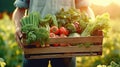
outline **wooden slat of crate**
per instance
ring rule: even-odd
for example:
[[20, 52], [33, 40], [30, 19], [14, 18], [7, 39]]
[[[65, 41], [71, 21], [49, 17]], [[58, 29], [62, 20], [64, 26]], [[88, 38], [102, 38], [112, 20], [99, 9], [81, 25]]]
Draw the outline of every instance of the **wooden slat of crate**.
[[[60, 38], [50, 38], [49, 42], [47, 43], [52, 44], [59, 43], [57, 44], [63, 43], [68, 44], [69, 42], [69, 44], [82, 43], [102, 43], [103, 39], [103, 36], [90, 36], [86, 37], [74, 37]], [[27, 45], [23, 44], [25, 45], [23, 46], [29, 46]]]
[[101, 55], [102, 51], [102, 45], [91, 45], [90, 47], [86, 47], [84, 46], [80, 47], [76, 46], [66, 47], [52, 47], [46, 48], [48, 47], [44, 48], [25, 48], [25, 52], [24, 50], [26, 56], [27, 55], [30, 56], [25, 58], [31, 59], [46, 58], [61, 58], [66, 57], [81, 56], [89, 56], [87, 55], [92, 56], [97, 55]]
[[102, 50], [101, 48], [103, 47], [100, 45], [92, 45], [88, 47], [83, 46], [81, 47], [77, 46], [73, 46], [59, 47], [52, 47], [38, 48], [25, 48], [24, 53], [27, 54], [37, 54], [50, 53], [62, 53], [75, 52], [98, 52]]
[[89, 43], [87, 42], [94, 43], [99, 43], [97, 42], [101, 43], [103, 39], [103, 36], [91, 36], [87, 37], [75, 37], [61, 38], [50, 38], [49, 44], [60, 43]]

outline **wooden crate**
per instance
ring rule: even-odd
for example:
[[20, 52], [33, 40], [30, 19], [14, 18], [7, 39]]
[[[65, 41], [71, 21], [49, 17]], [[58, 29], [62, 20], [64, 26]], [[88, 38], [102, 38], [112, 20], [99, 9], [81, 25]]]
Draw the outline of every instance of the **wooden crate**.
[[84, 46], [85, 45], [81, 46], [73, 45], [74, 46], [70, 46], [60, 47], [62, 46], [57, 47], [53, 47], [53, 46], [41, 48], [35, 48], [37, 47], [31, 48], [25, 47], [23, 48], [25, 56], [27, 59], [33, 59], [48, 58], [60, 58], [69, 57], [84, 56], [93, 56], [102, 55], [102, 44], [103, 38], [102, 31], [97, 31], [99, 32], [95, 32], [94, 35], [95, 36], [81, 37], [76, 37], [60, 38], [50, 38], [49, 44], [60, 43], [70, 43], [74, 44], [77, 43], [75, 44], [80, 43], [82, 44], [87, 43], [91, 43], [93, 44], [88, 47]]

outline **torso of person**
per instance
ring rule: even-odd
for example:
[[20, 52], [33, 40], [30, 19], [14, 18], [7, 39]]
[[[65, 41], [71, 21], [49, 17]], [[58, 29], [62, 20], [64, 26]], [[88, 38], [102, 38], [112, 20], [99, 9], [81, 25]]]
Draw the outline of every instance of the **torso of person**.
[[39, 12], [42, 17], [43, 17], [48, 14], [54, 14], [58, 12], [60, 9], [61, 11], [61, 7], [62, 8], [66, 10], [70, 8], [75, 8], [75, 0], [30, 0], [30, 4], [28, 5], [30, 5], [28, 11], [29, 13], [34, 12]]

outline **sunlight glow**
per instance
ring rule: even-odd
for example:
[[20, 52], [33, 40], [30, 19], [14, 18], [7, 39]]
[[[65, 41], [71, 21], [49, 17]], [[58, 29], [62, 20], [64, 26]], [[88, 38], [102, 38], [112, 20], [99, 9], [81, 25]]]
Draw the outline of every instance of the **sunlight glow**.
[[120, 5], [120, 0], [113, 0], [113, 2], [119, 5]]
[[119, 5], [120, 4], [120, 0], [91, 0], [91, 3], [96, 4], [94, 5], [106, 6], [112, 3], [115, 3]]
[[96, 5], [105, 6], [109, 5], [112, 1], [113, 0], [91, 0], [92, 3]]

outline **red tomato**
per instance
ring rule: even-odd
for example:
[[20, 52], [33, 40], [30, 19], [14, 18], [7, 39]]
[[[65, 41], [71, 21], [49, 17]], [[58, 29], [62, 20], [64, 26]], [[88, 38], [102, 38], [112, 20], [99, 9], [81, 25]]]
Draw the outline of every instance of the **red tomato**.
[[50, 37], [53, 38], [57, 37], [56, 36], [54, 33], [50, 33]]
[[69, 33], [69, 31], [64, 27], [60, 27], [59, 30], [60, 35], [61, 34], [68, 35]]
[[[50, 33], [50, 37], [53, 38], [59, 38], [59, 36], [54, 33]], [[59, 44], [50, 44], [55, 47], [59, 46]]]
[[50, 29], [51, 34], [52, 33], [59, 34], [59, 30], [57, 26], [52, 26]]
[[53, 44], [54, 48], [55, 47], [59, 46], [59, 44]]

